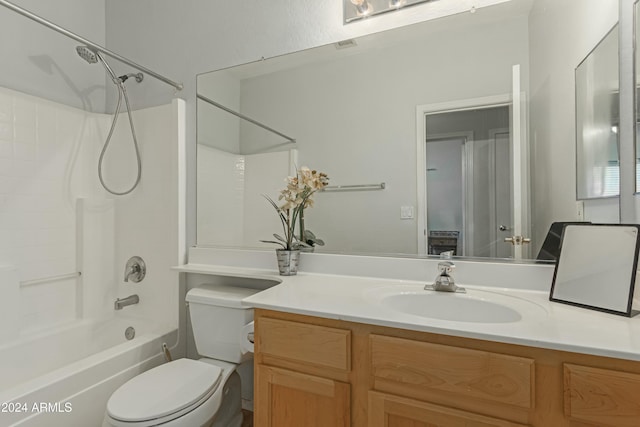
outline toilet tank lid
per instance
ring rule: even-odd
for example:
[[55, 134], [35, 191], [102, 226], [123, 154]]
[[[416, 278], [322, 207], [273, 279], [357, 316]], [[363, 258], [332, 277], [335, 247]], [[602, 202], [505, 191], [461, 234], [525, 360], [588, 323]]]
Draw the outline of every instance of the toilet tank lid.
[[236, 286], [207, 284], [202, 284], [188, 291], [186, 297], [186, 301], [190, 303], [197, 303], [209, 305], [236, 308], [244, 308], [240, 302], [244, 299], [261, 291], [259, 289], [245, 288], [240, 286]]

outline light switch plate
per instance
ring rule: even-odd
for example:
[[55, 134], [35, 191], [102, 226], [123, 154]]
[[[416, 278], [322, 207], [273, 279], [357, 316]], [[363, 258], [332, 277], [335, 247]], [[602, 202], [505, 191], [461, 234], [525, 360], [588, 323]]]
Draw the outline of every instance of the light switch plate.
[[414, 217], [414, 210], [413, 206], [401, 206], [400, 218], [403, 219], [413, 219]]

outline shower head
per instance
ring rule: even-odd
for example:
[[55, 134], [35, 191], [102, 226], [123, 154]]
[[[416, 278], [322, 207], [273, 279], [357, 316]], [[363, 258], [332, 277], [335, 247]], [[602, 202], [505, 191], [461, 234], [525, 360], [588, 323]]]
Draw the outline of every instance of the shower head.
[[87, 46], [77, 46], [76, 49], [78, 55], [90, 64], [101, 62], [112, 79], [113, 83], [118, 85], [124, 82], [119, 78], [116, 75], [99, 51], [94, 49]]
[[98, 62], [98, 56], [97, 56], [95, 51], [91, 50], [89, 47], [85, 46], [77, 46], [76, 49], [78, 55], [90, 64], [93, 64]]

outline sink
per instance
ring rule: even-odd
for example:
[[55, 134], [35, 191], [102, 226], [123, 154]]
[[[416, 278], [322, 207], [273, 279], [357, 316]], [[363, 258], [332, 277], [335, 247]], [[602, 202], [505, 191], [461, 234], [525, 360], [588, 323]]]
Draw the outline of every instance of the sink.
[[420, 287], [398, 286], [378, 290], [371, 295], [384, 307], [405, 314], [426, 318], [459, 322], [488, 323], [510, 323], [539, 318], [547, 315], [546, 309], [537, 304], [526, 300], [522, 298], [509, 296], [502, 293], [467, 288], [467, 293], [454, 293], [426, 291]]

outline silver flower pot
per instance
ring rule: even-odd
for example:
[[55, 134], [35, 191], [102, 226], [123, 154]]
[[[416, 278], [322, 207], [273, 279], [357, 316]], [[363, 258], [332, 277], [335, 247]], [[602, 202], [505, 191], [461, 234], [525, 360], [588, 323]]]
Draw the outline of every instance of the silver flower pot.
[[276, 249], [277, 258], [279, 271], [279, 275], [288, 276], [296, 275], [298, 267], [300, 256], [300, 250], [294, 250]]

